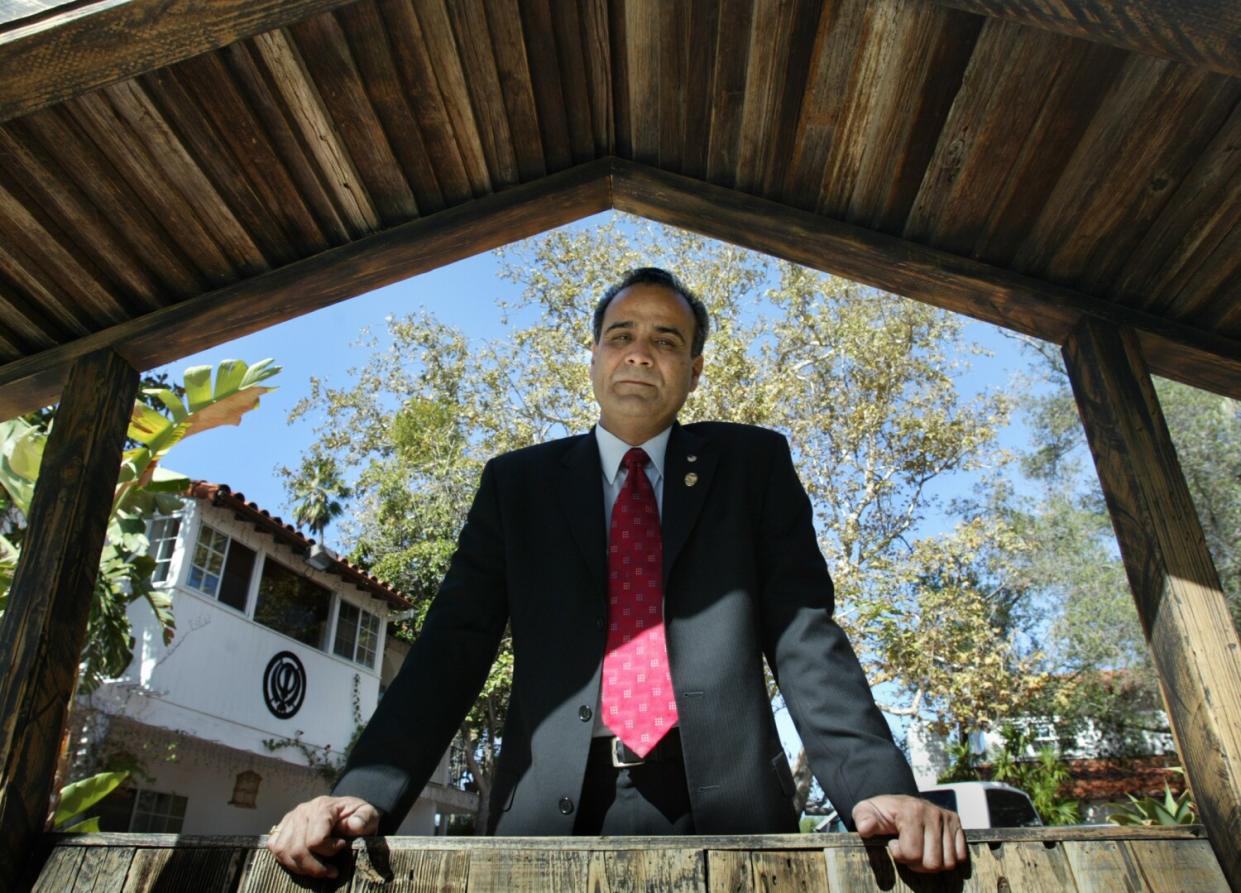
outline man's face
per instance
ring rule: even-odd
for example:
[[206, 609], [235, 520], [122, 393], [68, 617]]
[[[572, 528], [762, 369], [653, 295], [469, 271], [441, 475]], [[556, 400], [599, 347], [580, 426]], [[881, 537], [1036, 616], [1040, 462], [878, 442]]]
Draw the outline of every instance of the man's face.
[[607, 305], [598, 342], [592, 347], [591, 376], [595, 397], [601, 408], [601, 423], [605, 429], [632, 444], [641, 443], [670, 425], [690, 392], [697, 386], [704, 358], [690, 358], [695, 321], [687, 302], [663, 284], [639, 283], [623, 290]]

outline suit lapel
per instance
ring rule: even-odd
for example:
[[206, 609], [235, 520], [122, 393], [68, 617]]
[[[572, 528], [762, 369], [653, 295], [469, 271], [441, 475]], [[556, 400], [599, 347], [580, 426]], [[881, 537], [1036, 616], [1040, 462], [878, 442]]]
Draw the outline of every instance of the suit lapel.
[[663, 540], [663, 576], [666, 590], [672, 567], [699, 516], [714, 475], [716, 456], [708, 441], [675, 423], [669, 441], [665, 459], [662, 524]]
[[564, 452], [562, 460], [563, 465], [559, 486], [560, 501], [577, 546], [595, 581], [599, 592], [606, 593], [605, 555], [606, 549], [604, 517], [602, 473], [598, 448], [592, 429], [591, 433], [582, 436]]

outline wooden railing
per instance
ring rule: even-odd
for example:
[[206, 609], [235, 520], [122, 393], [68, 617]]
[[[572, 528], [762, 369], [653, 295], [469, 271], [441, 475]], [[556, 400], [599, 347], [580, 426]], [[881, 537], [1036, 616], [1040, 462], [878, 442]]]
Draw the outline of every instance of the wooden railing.
[[148, 893], [152, 891], [207, 893], [278, 893], [303, 889], [379, 893], [518, 891], [737, 893], [741, 891], [953, 891], [986, 893], [1032, 891], [1129, 891], [1227, 893], [1227, 884], [1202, 828], [1142, 829], [1077, 827], [1046, 829], [998, 829], [968, 832], [972, 861], [948, 875], [917, 875], [895, 867], [881, 842], [864, 843], [854, 834], [652, 838], [376, 838], [360, 841], [339, 858], [341, 877], [333, 882], [308, 882], [290, 877], [263, 848], [263, 838], [125, 834], [47, 835], [30, 871], [34, 889], [43, 893]]

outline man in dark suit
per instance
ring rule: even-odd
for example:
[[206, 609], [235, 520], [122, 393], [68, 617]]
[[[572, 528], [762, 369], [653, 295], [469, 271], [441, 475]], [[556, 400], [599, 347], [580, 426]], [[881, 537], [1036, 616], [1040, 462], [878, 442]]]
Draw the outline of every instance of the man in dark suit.
[[785, 438], [762, 428], [720, 423], [676, 424], [676, 415], [701, 376], [708, 318], [702, 304], [669, 273], [647, 267], [631, 273], [600, 300], [594, 320], [591, 374], [601, 420], [593, 432], [501, 455], [487, 464], [452, 562], [422, 633], [352, 754], [333, 795], [299, 805], [274, 829], [268, 847], [289, 869], [314, 876], [335, 872], [320, 859], [342, 849], [348, 836], [394, 831], [421, 790], [484, 682], [506, 625], [511, 625], [514, 654], [513, 690], [492, 797], [489, 831], [501, 834], [734, 834], [796, 831], [794, 785], [772, 716], [763, 674], [764, 656], [775, 674], [817, 777], [841, 816], [865, 835], [890, 834], [893, 857], [923, 871], [951, 868], [968, 856], [957, 816], [922, 801], [843, 632], [832, 620], [832, 585], [815, 537], [810, 503], [796, 476]]

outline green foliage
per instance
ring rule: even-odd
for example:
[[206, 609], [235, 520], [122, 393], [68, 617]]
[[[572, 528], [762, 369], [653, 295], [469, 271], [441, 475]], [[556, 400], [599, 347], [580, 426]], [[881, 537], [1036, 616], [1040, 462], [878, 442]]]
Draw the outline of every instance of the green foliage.
[[1107, 817], [1110, 823], [1122, 826], [1170, 826], [1196, 824], [1198, 820], [1197, 809], [1190, 790], [1186, 788], [1178, 797], [1173, 795], [1169, 786], [1165, 781], [1165, 794], [1163, 800], [1153, 797], [1136, 798], [1132, 795], [1126, 795], [1130, 803], [1115, 805], [1115, 810]]
[[119, 786], [129, 775], [128, 771], [102, 772], [70, 784], [61, 789], [53, 819], [54, 831], [81, 833], [96, 833], [100, 830], [97, 817], [81, 818], [84, 814]]
[[299, 471], [295, 472], [283, 466], [279, 473], [284, 477], [289, 494], [293, 501], [293, 515], [296, 522], [309, 528], [315, 537], [321, 540], [324, 531], [330, 522], [343, 513], [345, 507], [341, 501], [349, 498], [353, 493], [345, 483], [334, 457], [319, 451], [313, 451], [304, 457]]
[[[210, 365], [186, 369], [184, 387], [170, 387], [160, 380], [157, 387], [143, 388], [133, 408], [127, 434], [134, 446], [123, 453], [90, 613], [80, 683], [83, 691], [90, 691], [105, 678], [120, 674], [132, 659], [133, 643], [126, 611], [131, 602], [144, 598], [158, 619], [165, 644], [170, 643], [176, 630], [168, 594], [152, 589], [151, 578], [154, 562], [148, 555], [147, 523], [154, 515], [178, 510], [190, 479], [160, 465], [170, 450], [186, 437], [225, 424], [238, 425], [243, 414], [257, 406], [261, 395], [273, 389], [258, 385], [281, 370], [268, 358], [252, 365], [234, 359], [220, 362], [213, 385]], [[30, 418], [20, 418], [0, 423], [0, 483], [9, 511], [27, 517], [46, 444], [55, 420], [54, 409]], [[24, 522], [10, 538], [0, 537], [0, 608], [6, 603], [24, 532]]]
[[974, 753], [964, 738], [948, 748], [952, 767], [938, 779], [939, 783], [980, 780], [1003, 782], [1022, 790], [1029, 795], [1044, 824], [1051, 825], [1075, 824], [1081, 822], [1080, 805], [1077, 801], [1063, 797], [1062, 793], [1071, 779], [1070, 772], [1055, 749], [1050, 747], [1034, 748], [1034, 734], [1032, 730], [1022, 730], [1011, 724], [1001, 726], [1002, 747], [987, 764], [984, 755]]

